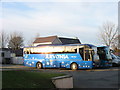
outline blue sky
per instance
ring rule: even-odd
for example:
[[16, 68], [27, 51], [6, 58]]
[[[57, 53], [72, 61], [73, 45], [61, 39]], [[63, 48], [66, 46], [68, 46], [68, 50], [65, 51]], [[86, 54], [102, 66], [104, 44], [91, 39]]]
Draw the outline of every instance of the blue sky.
[[[104, 1], [90, 2], [86, 1], [84, 2], [80, 1], [80, 2], [73, 1], [69, 1], [67, 0], [65, 3], [64, 1], [56, 2], [54, 0], [43, 2], [44, 1], [39, 2], [34, 1], [34, 2], [31, 0], [26, 2], [22, 1], [18, 2], [13, 0], [15, 2], [9, 2], [6, 0], [4, 3], [3, 1], [1, 6], [2, 6], [0, 10], [3, 13], [1, 14], [0, 15], [0, 20], [2, 20], [2, 23], [1, 22], [0, 25], [2, 24], [2, 29], [6, 32], [9, 33], [14, 31], [21, 32], [22, 32], [25, 39], [25, 44], [27, 44], [38, 32], [40, 35], [41, 36], [48, 36], [55, 35], [69, 37], [78, 37], [81, 41], [83, 43], [90, 43], [92, 44], [99, 45], [101, 44], [98, 39], [99, 31], [99, 27], [102, 26], [103, 23], [107, 21], [110, 21], [116, 24], [117, 26], [118, 20], [118, 2], [114, 0], [110, 0], [105, 2], [105, 0]], [[60, 0], [56, 0], [58, 1]]]

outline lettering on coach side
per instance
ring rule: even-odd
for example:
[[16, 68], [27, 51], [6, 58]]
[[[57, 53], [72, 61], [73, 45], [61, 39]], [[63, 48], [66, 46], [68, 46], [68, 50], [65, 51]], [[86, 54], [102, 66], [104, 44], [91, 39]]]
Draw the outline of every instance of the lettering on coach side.
[[52, 55], [46, 54], [46, 57], [44, 57], [50, 59], [51, 58], [56, 59], [54, 58], [64, 59], [68, 59], [69, 58], [68, 55]]

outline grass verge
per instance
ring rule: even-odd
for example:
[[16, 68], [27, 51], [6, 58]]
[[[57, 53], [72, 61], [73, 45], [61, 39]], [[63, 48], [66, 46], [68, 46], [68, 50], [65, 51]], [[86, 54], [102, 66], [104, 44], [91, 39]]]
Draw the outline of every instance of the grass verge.
[[23, 71], [3, 71], [2, 74], [2, 88], [55, 88], [51, 80], [52, 76], [53, 77], [64, 75], [64, 74], [53, 73], [39, 72]]

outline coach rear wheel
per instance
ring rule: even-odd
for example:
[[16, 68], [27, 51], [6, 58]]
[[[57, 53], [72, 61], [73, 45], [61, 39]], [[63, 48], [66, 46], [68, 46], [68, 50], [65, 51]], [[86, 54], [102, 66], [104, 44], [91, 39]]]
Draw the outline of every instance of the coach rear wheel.
[[77, 70], [78, 69], [78, 65], [76, 63], [72, 63], [71, 66], [72, 71], [73, 70]]
[[38, 69], [41, 69], [42, 67], [42, 65], [39, 61], [36, 65], [37, 70]]

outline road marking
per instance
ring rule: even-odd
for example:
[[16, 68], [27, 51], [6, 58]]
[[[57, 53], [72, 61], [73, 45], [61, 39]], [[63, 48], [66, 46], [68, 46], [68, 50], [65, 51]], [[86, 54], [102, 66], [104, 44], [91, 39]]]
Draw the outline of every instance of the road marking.
[[94, 70], [85, 70], [88, 71], [120, 71], [120, 69], [104, 69], [96, 70], [98, 69]]

